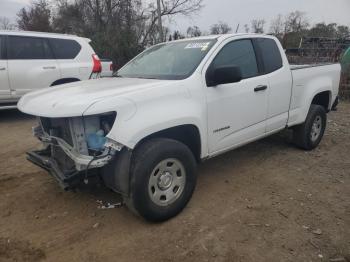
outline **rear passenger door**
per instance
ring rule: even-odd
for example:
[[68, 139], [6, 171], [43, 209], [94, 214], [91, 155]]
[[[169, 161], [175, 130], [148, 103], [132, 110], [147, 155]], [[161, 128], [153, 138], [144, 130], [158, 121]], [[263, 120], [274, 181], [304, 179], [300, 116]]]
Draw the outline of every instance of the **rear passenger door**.
[[8, 68], [6, 56], [5, 51], [6, 51], [5, 46], [5, 36], [0, 36], [0, 101], [3, 100], [9, 100], [11, 97], [11, 92], [9, 84], [8, 75]]
[[60, 74], [57, 62], [53, 55], [52, 51], [46, 38], [21, 36], [8, 36], [7, 43], [8, 70], [11, 89], [14, 90], [13, 96], [20, 97], [30, 91], [48, 87], [56, 80], [60, 79]]
[[275, 38], [258, 38], [254, 39], [256, 48], [258, 49], [258, 56], [261, 61], [263, 69], [263, 73], [267, 78], [269, 83], [268, 96], [268, 109], [266, 127], [266, 131], [267, 133], [276, 131], [285, 127], [287, 123], [292, 89], [292, 80], [290, 68], [288, 62], [283, 60], [282, 52], [284, 52], [281, 46], [277, 45]]

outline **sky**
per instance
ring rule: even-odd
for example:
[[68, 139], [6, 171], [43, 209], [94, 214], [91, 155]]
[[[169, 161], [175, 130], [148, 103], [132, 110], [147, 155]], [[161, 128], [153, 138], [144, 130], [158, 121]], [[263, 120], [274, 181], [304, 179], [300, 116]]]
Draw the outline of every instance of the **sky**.
[[302, 11], [306, 13], [310, 23], [313, 24], [320, 22], [324, 22], [329, 23], [333, 22], [350, 26], [350, 0], [204, 0], [205, 7], [197, 15], [193, 15], [192, 19], [178, 19], [172, 27], [178, 26], [180, 28], [184, 31], [189, 25], [197, 25], [201, 28], [208, 30], [212, 24], [222, 21], [227, 22], [235, 31], [238, 24], [240, 24], [240, 32], [244, 32], [244, 24], [250, 25], [251, 20], [262, 18], [268, 21], [270, 21], [279, 14], [285, 15], [296, 10]]
[[[268, 21], [280, 14], [284, 15], [292, 11], [298, 10], [306, 13], [311, 24], [319, 22], [324, 22], [328, 23], [333, 22], [350, 26], [350, 0], [203, 0], [204, 7], [198, 14], [194, 14], [191, 18], [186, 18], [179, 16], [173, 18], [170, 22], [164, 21], [172, 29], [179, 29], [184, 32], [189, 26], [198, 25], [203, 31], [208, 31], [211, 25], [220, 21], [226, 22], [235, 30], [238, 24], [240, 24], [240, 32], [244, 31], [243, 24], [250, 24], [251, 19], [262, 18]], [[0, 0], [0, 16], [6, 16], [15, 22], [16, 14], [19, 9], [28, 5], [32, 0]], [[266, 28], [268, 31], [268, 24]]]
[[20, 8], [21, 8], [29, 4], [31, 2], [28, 0], [0, 0], [0, 16], [6, 17], [12, 20], [12, 21], [15, 20], [16, 14]]

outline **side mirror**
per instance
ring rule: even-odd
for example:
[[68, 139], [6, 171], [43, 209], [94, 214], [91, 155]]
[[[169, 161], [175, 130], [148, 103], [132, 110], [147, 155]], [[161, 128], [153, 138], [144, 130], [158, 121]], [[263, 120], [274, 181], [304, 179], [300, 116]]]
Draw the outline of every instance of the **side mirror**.
[[239, 67], [237, 66], [224, 66], [220, 67], [214, 68], [208, 72], [206, 78], [208, 87], [215, 86], [222, 84], [226, 84], [240, 82], [242, 79], [242, 73]]

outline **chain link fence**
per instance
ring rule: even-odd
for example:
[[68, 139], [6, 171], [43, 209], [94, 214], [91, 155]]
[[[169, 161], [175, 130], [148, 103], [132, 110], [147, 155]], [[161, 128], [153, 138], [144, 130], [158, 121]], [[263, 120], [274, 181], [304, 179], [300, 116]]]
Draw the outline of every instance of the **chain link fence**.
[[346, 59], [344, 59], [346, 52], [350, 47], [350, 39], [321, 38], [307, 38], [305, 37], [301, 39], [300, 44], [298, 48], [289, 49], [285, 50], [290, 64], [311, 64], [334, 63], [341, 63], [342, 65], [341, 82], [340, 80], [339, 94], [342, 99], [350, 99], [350, 56]]

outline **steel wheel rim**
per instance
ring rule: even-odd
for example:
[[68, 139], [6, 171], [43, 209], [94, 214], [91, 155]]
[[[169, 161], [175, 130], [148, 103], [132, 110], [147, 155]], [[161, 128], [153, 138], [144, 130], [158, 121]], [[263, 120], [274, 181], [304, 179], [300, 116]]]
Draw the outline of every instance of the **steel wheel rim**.
[[322, 129], [322, 120], [321, 116], [317, 115], [312, 125], [312, 127], [310, 137], [312, 142], [315, 142], [319, 137], [321, 133]]
[[158, 163], [151, 173], [149, 178], [148, 189], [149, 195], [153, 203], [160, 206], [166, 206], [171, 204], [175, 202], [181, 195], [184, 190], [185, 185], [186, 181], [186, 175], [185, 168], [179, 160], [173, 158], [169, 158], [162, 161]]

